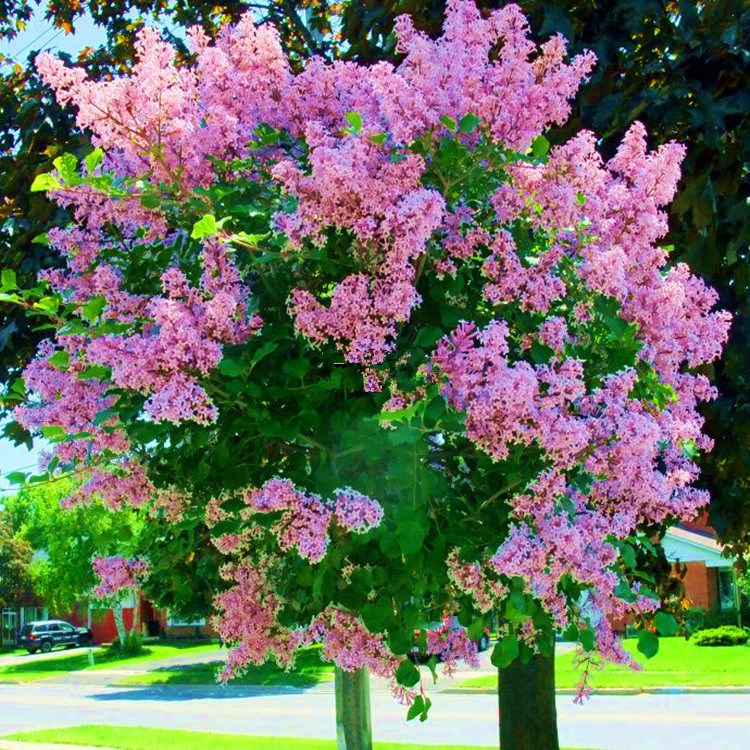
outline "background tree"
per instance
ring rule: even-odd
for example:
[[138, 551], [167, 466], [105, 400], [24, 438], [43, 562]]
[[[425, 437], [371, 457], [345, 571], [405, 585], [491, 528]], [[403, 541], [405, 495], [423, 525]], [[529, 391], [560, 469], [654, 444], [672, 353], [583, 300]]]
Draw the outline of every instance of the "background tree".
[[33, 550], [40, 553], [32, 565], [33, 589], [51, 611], [61, 613], [70, 612], [76, 604], [92, 603], [92, 591], [98, 582], [92, 567], [92, 561], [98, 556], [132, 546], [140, 525], [134, 511], [127, 509], [114, 514], [98, 504], [81, 505], [71, 508], [62, 508], [60, 502], [76, 486], [72, 480], [63, 481], [21, 490], [18, 494], [5, 499], [6, 515], [19, 537]]
[[32, 548], [26, 541], [16, 535], [9, 521], [4, 513], [0, 512], [0, 607], [17, 607], [33, 594], [31, 571]]
[[140, 591], [157, 606], [186, 619], [208, 616], [213, 611], [212, 600], [220, 588], [220, 555], [211, 542], [204, 524], [186, 514], [176, 524], [168, 509], [154, 508], [151, 513], [130, 508], [114, 512], [98, 503], [62, 507], [60, 502], [78, 486], [72, 478], [27, 488], [5, 499], [4, 515], [16, 538], [40, 553], [30, 566], [33, 592], [53, 611], [64, 614], [80, 603], [97, 603], [92, 592], [101, 581], [91, 566], [94, 559], [125, 551], [132, 559], [150, 555], [151, 562], [146, 580], [139, 574]]

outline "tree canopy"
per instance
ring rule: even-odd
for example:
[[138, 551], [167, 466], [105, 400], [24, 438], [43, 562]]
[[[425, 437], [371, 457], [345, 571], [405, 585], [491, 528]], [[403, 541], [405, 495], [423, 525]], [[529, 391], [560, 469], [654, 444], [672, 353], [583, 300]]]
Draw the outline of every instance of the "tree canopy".
[[[498, 667], [552, 649], [556, 628], [578, 640], [589, 658], [628, 659], [612, 629], [612, 618], [634, 615], [641, 627], [640, 648], [649, 655], [658, 647], [652, 629], [675, 632], [638, 554], [653, 550], [654, 533], [705, 505], [706, 494], [694, 488], [699, 453], [709, 447], [696, 406], [716, 395], [699, 368], [716, 360], [728, 330], [727, 315], [713, 309], [718, 296], [660, 246], [685, 149], [674, 142], [649, 151], [644, 125], [631, 126], [611, 160], [601, 158], [594, 135], [583, 130], [550, 149], [579, 86], [595, 62], [588, 52], [569, 58], [559, 35], [536, 47], [520, 9], [511, 5], [483, 19], [472, 2], [455, 0], [448, 7], [441, 37], [433, 41], [400, 19], [398, 66], [315, 62], [297, 73], [273, 30], [244, 18], [212, 40], [196, 29], [187, 62], [152, 30], [138, 36], [138, 60], [130, 73], [100, 82], [48, 55], [37, 60], [41, 74], [98, 146], [82, 160], [65, 153], [33, 185], [70, 211], [74, 221], [47, 234], [66, 264], [25, 291], [6, 273], [2, 298], [48, 322], [52, 330], [15, 391], [17, 419], [56, 444], [49, 473], [74, 472], [82, 480], [67, 501], [149, 506], [177, 524], [185, 514], [203, 514], [228, 562], [222, 571], [229, 587], [217, 597], [220, 631], [231, 646], [227, 676], [272, 654], [285, 664], [305, 642], [324, 640], [324, 655], [347, 670], [365, 666], [390, 678], [397, 693], [414, 698], [415, 716], [430, 708], [408, 655], [416, 644], [447, 663], [475, 656], [472, 642], [495, 610], [503, 623], [493, 658]], [[468, 630], [454, 630], [443, 616], [455, 616]]]

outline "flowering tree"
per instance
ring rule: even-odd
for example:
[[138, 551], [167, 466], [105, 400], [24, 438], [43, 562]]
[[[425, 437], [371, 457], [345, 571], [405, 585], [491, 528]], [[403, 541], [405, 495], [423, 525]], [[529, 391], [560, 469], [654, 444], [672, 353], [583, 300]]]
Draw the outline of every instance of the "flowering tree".
[[[148, 570], [148, 565], [144, 560], [134, 559], [126, 559], [120, 556], [98, 557], [93, 560], [93, 570], [99, 579], [99, 583], [93, 590], [93, 595], [109, 604], [112, 607], [121, 650], [125, 647], [128, 638], [138, 633], [138, 617], [139, 583]], [[123, 615], [123, 600], [129, 594], [136, 603], [134, 609], [130, 631], [126, 628]]]
[[[366, 667], [389, 678], [414, 718], [430, 708], [418, 671], [406, 657], [415, 645], [446, 661], [475, 657], [472, 641], [496, 612], [502, 629], [492, 660], [501, 670], [504, 747], [556, 747], [551, 661], [556, 629], [581, 642], [584, 661], [628, 659], [609, 623], [625, 615], [673, 633], [676, 621], [662, 611], [641, 562], [662, 529], [706, 505], [706, 495], [693, 487], [698, 452], [711, 448], [695, 406], [715, 394], [697, 367], [716, 358], [727, 335], [728, 315], [712, 311], [716, 296], [656, 244], [667, 228], [662, 208], [675, 192], [683, 148], [673, 143], [648, 153], [644, 127], [633, 125], [613, 160], [604, 164], [588, 131], [551, 150], [543, 132], [569, 115], [568, 102], [595, 62], [589, 53], [566, 62], [564, 40], [556, 36], [537, 49], [518, 8], [512, 4], [484, 19], [470, 1], [453, 0], [437, 42], [416, 33], [407, 17], [398, 21], [400, 65], [311, 62], [301, 74], [292, 73], [273, 31], [245, 19], [210, 42], [199, 30], [191, 33], [195, 61], [178, 67], [172, 48], [148, 30], [138, 40], [140, 58], [130, 75], [99, 83], [45, 55], [36, 64], [63, 104], [72, 103], [99, 147], [80, 165], [67, 155], [34, 184], [74, 212], [74, 224], [49, 232], [49, 241], [67, 257], [67, 270], [47, 272], [37, 289], [20, 293], [6, 274], [4, 296], [50, 318], [55, 332], [26, 371], [16, 419], [57, 443], [48, 470], [78, 472], [88, 480], [68, 501], [145, 505], [173, 521], [202, 512], [227, 563], [227, 590], [217, 597], [218, 627], [230, 648], [225, 678], [270, 655], [289, 665], [297, 648], [314, 641], [348, 674]], [[524, 668], [537, 676], [536, 722], [514, 720], [507, 688]], [[638, 645], [650, 655], [659, 643], [645, 626]], [[467, 632], [430, 624], [455, 614]], [[544, 739], [522, 736], [535, 724]]]

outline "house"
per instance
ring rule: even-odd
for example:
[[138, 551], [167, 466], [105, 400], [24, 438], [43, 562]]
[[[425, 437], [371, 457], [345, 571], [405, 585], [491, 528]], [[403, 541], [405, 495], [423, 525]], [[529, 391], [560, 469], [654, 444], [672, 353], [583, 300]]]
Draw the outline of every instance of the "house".
[[[206, 618], [196, 618], [192, 620], [182, 620], [172, 615], [165, 609], [159, 609], [142, 594], [138, 594], [138, 608], [136, 616], [135, 597], [130, 594], [123, 602], [123, 619], [127, 630], [132, 629], [134, 615], [138, 618], [137, 627], [143, 635], [160, 635], [175, 638], [197, 638], [212, 637], [217, 634]], [[73, 611], [61, 617], [75, 625], [88, 627], [92, 631], [94, 643], [108, 643], [117, 639], [117, 629], [112, 608], [94, 608], [84, 605], [74, 607]]]
[[686, 571], [683, 581], [686, 596], [695, 606], [714, 611], [737, 611], [740, 607], [740, 594], [734, 568], [735, 558], [723, 556], [721, 546], [717, 541], [711, 528], [704, 521], [690, 524], [684, 524], [671, 528], [667, 531], [662, 543], [667, 560], [675, 564], [685, 564]]
[[24, 624], [37, 620], [47, 619], [48, 615], [47, 607], [42, 605], [41, 601], [33, 600], [28, 600], [15, 607], [9, 607], [3, 608], [0, 612], [0, 646], [15, 646], [17, 634]]

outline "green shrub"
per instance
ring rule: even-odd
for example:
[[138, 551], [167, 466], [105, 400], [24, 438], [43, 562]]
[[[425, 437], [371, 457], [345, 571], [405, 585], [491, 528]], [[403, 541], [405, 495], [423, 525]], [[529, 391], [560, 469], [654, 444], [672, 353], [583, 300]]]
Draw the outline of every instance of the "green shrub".
[[706, 609], [698, 606], [693, 606], [686, 611], [684, 617], [684, 626], [688, 633], [692, 634], [706, 627], [706, 618], [709, 613]]
[[111, 643], [108, 649], [111, 654], [120, 658], [126, 658], [136, 656], [143, 652], [143, 644], [141, 634], [135, 631], [131, 631], [127, 635], [123, 644], [117, 639]]
[[731, 625], [726, 625], [716, 628], [701, 630], [694, 634], [690, 640], [697, 646], [722, 646], [741, 645], [746, 643], [750, 638], [750, 634], [746, 629]]

